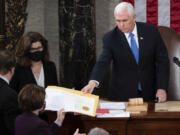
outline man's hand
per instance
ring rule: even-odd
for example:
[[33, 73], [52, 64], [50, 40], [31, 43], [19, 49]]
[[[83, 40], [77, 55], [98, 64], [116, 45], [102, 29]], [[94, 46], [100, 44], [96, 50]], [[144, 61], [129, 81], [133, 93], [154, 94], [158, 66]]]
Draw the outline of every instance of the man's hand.
[[161, 102], [165, 102], [167, 99], [167, 95], [165, 90], [163, 89], [158, 89], [156, 95], [157, 98], [158, 96], [158, 102], [160, 103]]
[[96, 81], [92, 80], [90, 80], [88, 84], [89, 85], [87, 85], [80, 91], [87, 93], [92, 93], [94, 89], [97, 85]]

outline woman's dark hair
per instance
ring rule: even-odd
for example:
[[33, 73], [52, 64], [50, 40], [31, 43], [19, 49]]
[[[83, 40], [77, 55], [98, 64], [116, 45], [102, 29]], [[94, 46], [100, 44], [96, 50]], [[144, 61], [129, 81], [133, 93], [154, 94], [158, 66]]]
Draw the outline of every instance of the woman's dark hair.
[[40, 33], [36, 32], [28, 32], [28, 33], [21, 37], [21, 38], [18, 43], [15, 54], [18, 65], [19, 63], [22, 66], [31, 66], [30, 60], [28, 56], [29, 54], [30, 48], [31, 50], [32, 43], [39, 42], [42, 44], [44, 53], [44, 57], [43, 60], [47, 60], [49, 59], [48, 46], [48, 42]]
[[21, 90], [18, 96], [18, 102], [20, 109], [22, 109], [24, 111], [32, 111], [42, 108], [44, 104], [45, 100], [45, 91], [43, 87], [38, 86], [34, 84], [28, 84], [24, 86]]

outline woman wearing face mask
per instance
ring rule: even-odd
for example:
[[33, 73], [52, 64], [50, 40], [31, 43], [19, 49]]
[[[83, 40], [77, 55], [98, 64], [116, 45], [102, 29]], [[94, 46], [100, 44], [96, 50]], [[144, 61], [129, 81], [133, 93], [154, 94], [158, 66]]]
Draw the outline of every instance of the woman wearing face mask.
[[54, 63], [50, 61], [48, 61], [48, 43], [46, 39], [40, 34], [37, 32], [29, 32], [23, 36], [20, 40], [17, 47], [15, 52], [17, 64], [16, 64], [14, 76], [12, 78], [9, 85], [19, 93], [20, 91], [26, 84], [33, 83], [45, 88], [49, 85], [58, 85], [57, 78], [56, 68]]

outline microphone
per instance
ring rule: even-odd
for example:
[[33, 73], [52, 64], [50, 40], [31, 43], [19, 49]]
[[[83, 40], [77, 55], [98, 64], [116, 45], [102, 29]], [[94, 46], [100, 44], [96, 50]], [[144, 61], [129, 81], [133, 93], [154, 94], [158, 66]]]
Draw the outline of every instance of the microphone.
[[178, 58], [177, 57], [173, 57], [173, 62], [180, 67], [180, 62]]

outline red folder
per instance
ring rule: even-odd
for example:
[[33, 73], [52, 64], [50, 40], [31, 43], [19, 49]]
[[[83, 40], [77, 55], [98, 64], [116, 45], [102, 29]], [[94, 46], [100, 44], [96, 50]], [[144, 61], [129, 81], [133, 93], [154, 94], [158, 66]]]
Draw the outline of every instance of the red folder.
[[96, 114], [102, 114], [109, 113], [109, 109], [96, 109]]

